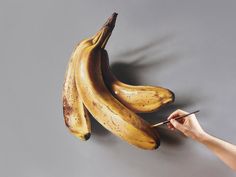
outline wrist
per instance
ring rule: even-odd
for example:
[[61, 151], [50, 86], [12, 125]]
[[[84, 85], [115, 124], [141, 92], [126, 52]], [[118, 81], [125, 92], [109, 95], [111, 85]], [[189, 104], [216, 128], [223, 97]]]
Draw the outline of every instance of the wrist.
[[203, 131], [204, 132], [200, 132], [197, 137], [196, 140], [201, 143], [204, 144], [206, 142], [207, 142], [210, 137], [211, 136], [207, 133]]

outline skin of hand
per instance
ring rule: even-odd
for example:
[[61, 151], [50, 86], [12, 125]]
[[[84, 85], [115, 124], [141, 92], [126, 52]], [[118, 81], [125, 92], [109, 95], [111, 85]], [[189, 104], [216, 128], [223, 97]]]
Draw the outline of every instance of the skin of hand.
[[176, 129], [180, 131], [185, 135], [195, 140], [200, 141], [202, 137], [206, 134], [200, 125], [195, 115], [195, 114], [190, 115], [179, 120], [172, 119], [183, 115], [185, 115], [189, 113], [179, 109], [175, 111], [166, 119], [170, 120], [170, 123], [167, 124], [168, 128], [172, 130], [172, 131]]
[[172, 130], [176, 129], [180, 131], [185, 135], [195, 140], [204, 145], [209, 149], [217, 156], [227, 165], [236, 172], [236, 145], [227, 142], [213, 136], [212, 136], [204, 131], [200, 125], [195, 115], [193, 114], [179, 120], [174, 120], [173, 118], [183, 115], [187, 114], [189, 113], [179, 109], [175, 111], [168, 117], [168, 120], [170, 120], [170, 123], [166, 125]]

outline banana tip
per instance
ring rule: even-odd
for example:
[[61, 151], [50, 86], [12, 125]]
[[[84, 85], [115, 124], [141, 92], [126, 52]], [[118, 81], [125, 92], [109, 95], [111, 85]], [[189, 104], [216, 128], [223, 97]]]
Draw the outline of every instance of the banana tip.
[[111, 15], [113, 16], [117, 16], [118, 14], [119, 13], [115, 12]]
[[91, 134], [92, 133], [88, 133], [84, 135], [84, 140], [86, 141], [90, 138]]
[[108, 19], [104, 25], [104, 28], [106, 26], [110, 28], [112, 31], [115, 25], [116, 21], [116, 20], [118, 13], [114, 12]]
[[173, 103], [175, 100], [175, 96], [174, 92], [173, 92], [170, 90], [169, 90], [171, 94], [172, 100]]
[[153, 148], [155, 149], [159, 148], [160, 144], [160, 140], [157, 140], [156, 142], [156, 146]]

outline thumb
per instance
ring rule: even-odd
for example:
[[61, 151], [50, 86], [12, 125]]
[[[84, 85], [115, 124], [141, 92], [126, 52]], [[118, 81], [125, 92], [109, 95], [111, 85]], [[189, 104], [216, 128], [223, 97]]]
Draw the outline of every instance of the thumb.
[[185, 128], [183, 125], [174, 119], [171, 119], [170, 121], [173, 126], [177, 129], [182, 132], [184, 132]]

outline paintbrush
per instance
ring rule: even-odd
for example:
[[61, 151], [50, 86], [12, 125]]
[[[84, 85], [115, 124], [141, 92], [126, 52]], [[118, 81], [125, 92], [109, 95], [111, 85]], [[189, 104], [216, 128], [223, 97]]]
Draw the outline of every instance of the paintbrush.
[[[184, 115], [182, 115], [178, 117], [172, 119], [178, 120], [182, 118], [186, 117], [192, 114], [198, 113], [200, 110], [198, 110]], [[167, 120], [153, 125], [150, 126], [152, 127], [157, 127], [161, 125], [166, 124], [170, 122], [170, 120]]]

